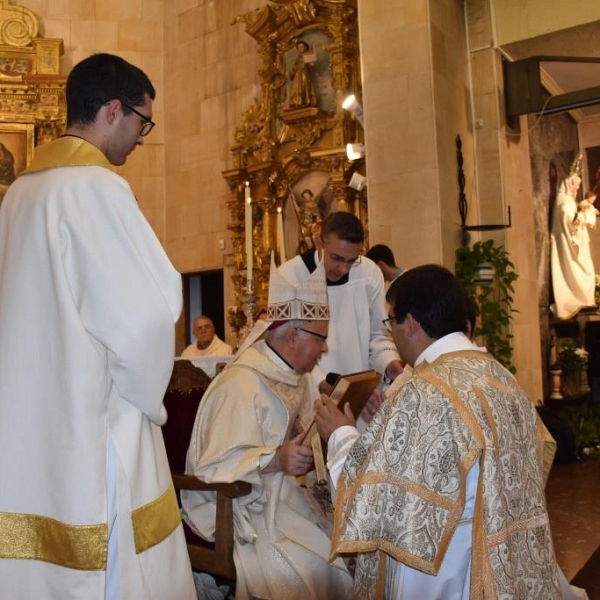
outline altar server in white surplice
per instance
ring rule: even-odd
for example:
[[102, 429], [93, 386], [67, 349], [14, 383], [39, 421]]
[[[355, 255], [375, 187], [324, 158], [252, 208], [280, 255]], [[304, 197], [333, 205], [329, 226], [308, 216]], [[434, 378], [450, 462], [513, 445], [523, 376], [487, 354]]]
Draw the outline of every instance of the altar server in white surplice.
[[127, 182], [111, 169], [122, 164], [152, 128], [153, 85], [142, 71], [116, 56], [98, 53], [76, 65], [67, 80], [67, 131], [63, 137], [39, 147], [29, 168], [11, 185], [0, 210], [0, 597], [13, 600], [47, 599], [74, 600], [191, 600], [196, 594], [160, 427], [167, 418], [161, 402], [173, 368], [174, 328], [182, 306], [180, 278], [145, 219]]
[[[323, 267], [318, 268], [297, 286], [285, 280], [272, 264], [269, 287], [268, 328], [261, 340], [249, 346], [215, 379], [204, 395], [196, 417], [187, 458], [186, 472], [206, 482], [247, 481], [253, 486], [250, 494], [233, 500], [235, 532], [234, 541], [234, 558], [237, 574], [235, 600], [259, 598], [265, 600], [328, 600], [349, 598], [353, 581], [340, 558], [330, 564], [328, 560], [330, 543], [326, 517], [297, 478], [312, 469], [312, 450], [301, 445], [299, 432], [308, 427], [313, 417], [313, 402], [318, 393], [309, 374], [322, 353], [326, 352], [329, 319]], [[197, 533], [210, 540], [215, 536], [215, 493], [190, 491], [181, 493], [186, 519]], [[257, 337], [264, 329], [255, 329], [250, 335]]]
[[587, 599], [585, 591], [569, 586], [556, 563], [544, 493], [544, 428], [534, 406], [512, 375], [482, 348], [475, 346], [467, 336], [465, 294], [455, 277], [440, 265], [427, 265], [406, 271], [389, 289], [390, 316], [386, 321], [401, 354], [414, 369], [404, 385], [380, 407], [364, 434], [359, 435], [348, 413], [342, 414], [326, 395], [315, 401], [317, 428], [328, 444], [328, 465], [337, 496], [331, 554], [358, 553], [353, 598], [403, 600], [464, 600], [523, 597], [532, 600]]
[[[400, 357], [389, 335], [382, 326], [382, 319], [386, 317], [384, 295], [384, 279], [381, 271], [374, 262], [360, 254], [364, 241], [364, 229], [359, 219], [353, 214], [341, 210], [329, 214], [323, 222], [320, 234], [315, 236], [316, 250], [310, 250], [286, 262], [280, 269], [290, 281], [300, 282], [319, 265], [323, 264], [326, 274], [330, 316], [328, 351], [321, 359], [311, 375], [321, 390], [330, 394], [331, 386], [325, 383], [328, 373], [345, 374], [374, 369], [383, 375], [386, 384], [395, 379], [402, 371]], [[381, 402], [381, 391], [377, 389], [362, 416], [368, 421], [371, 410], [378, 407]]]

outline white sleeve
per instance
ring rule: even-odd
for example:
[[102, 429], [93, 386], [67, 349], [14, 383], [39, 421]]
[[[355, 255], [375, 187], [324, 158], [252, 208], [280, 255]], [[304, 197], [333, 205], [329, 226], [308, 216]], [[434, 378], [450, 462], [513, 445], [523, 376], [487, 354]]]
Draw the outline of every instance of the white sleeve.
[[113, 174], [96, 175], [96, 182], [82, 181], [83, 174], [73, 185], [78, 196], [70, 200], [57, 228], [60, 238], [55, 242], [64, 248], [62, 259], [72, 295], [83, 326], [92, 338], [98, 342], [106, 354], [107, 368], [119, 396], [136, 407], [155, 423], [162, 424], [166, 416], [161, 402], [173, 367], [175, 345], [175, 324], [182, 307], [181, 278], [170, 262], [152, 229], [139, 209], [126, 182]]
[[395, 360], [400, 360], [399, 354], [390, 334], [386, 332], [382, 322], [383, 319], [387, 318], [387, 313], [384, 288], [384, 280], [380, 268], [375, 266], [371, 271], [368, 287], [370, 330], [369, 343], [369, 356], [371, 367], [383, 374], [389, 363]]
[[348, 454], [355, 441], [360, 435], [359, 431], [353, 426], [348, 425], [337, 428], [330, 436], [327, 445], [327, 466], [330, 474], [332, 503], [335, 503], [335, 497], [338, 479]]

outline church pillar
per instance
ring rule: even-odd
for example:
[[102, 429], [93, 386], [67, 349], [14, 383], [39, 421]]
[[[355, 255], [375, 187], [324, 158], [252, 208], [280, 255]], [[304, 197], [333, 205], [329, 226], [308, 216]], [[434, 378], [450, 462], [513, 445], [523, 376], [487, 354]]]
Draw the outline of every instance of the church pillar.
[[[492, 21], [487, 0], [468, 0], [467, 7], [459, 0], [359, 0], [359, 19], [363, 83], [363, 100], [369, 209], [370, 244], [385, 243], [393, 249], [398, 265], [405, 268], [431, 262], [440, 263], [454, 270], [454, 252], [460, 246], [460, 225], [455, 137], [461, 135], [469, 212], [467, 224], [506, 223], [508, 205], [512, 206], [513, 228], [482, 234], [506, 246], [520, 276], [516, 286], [514, 332], [514, 359], [518, 378], [534, 402], [542, 397], [542, 381], [536, 274], [532, 272], [535, 247], [528, 146], [526, 133], [507, 136], [503, 111], [501, 58], [493, 43]], [[481, 234], [471, 235], [475, 242]]]

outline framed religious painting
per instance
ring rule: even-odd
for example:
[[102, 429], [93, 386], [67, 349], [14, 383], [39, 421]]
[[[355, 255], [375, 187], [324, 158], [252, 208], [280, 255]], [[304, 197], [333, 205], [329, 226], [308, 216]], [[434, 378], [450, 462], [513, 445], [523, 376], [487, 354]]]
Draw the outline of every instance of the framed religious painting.
[[0, 202], [4, 196], [9, 185], [14, 181], [21, 171], [25, 170], [33, 158], [34, 146], [34, 124], [10, 123], [0, 123]]

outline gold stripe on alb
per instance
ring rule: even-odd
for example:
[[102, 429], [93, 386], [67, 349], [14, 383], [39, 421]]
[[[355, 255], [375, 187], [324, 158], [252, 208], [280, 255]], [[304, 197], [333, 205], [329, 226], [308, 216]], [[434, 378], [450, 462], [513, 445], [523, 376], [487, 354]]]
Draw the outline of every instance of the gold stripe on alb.
[[165, 492], [157, 499], [132, 511], [132, 518], [136, 550], [138, 554], [156, 545], [168, 537], [181, 523], [181, 516], [172, 482]]
[[38, 515], [0, 512], [0, 558], [40, 560], [61, 566], [81, 570], [104, 570], [106, 566], [108, 535], [107, 524], [89, 525], [70, 525], [51, 518]]

